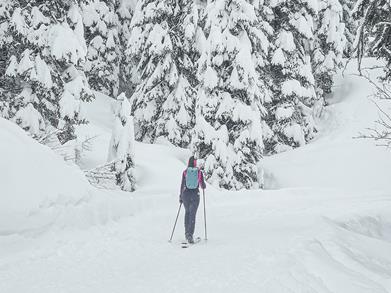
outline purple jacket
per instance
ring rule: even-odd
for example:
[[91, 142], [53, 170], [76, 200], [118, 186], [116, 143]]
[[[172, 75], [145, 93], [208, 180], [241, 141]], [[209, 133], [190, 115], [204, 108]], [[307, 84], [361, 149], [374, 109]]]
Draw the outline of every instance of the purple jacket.
[[[181, 198], [182, 194], [186, 189], [186, 173], [187, 169], [183, 171], [182, 178], [181, 186], [180, 191], [180, 196]], [[202, 187], [200, 188], [204, 189], [206, 188], [206, 184], [205, 183], [203, 174], [201, 170], [198, 170], [198, 175], [199, 187]], [[196, 188], [197, 192], [199, 191], [198, 187], [197, 189]]]

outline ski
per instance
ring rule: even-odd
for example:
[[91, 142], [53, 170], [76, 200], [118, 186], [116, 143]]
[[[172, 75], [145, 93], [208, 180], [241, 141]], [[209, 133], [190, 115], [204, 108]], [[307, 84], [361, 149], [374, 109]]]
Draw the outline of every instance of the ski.
[[190, 246], [198, 243], [201, 242], [201, 237], [198, 237], [194, 239], [194, 243], [190, 243], [186, 241], [181, 242], [181, 247], [184, 248], [188, 248]]

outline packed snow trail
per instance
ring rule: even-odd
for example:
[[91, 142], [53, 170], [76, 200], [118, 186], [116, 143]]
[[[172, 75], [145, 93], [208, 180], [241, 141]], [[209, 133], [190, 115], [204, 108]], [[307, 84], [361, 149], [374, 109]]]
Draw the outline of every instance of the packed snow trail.
[[[357, 195], [338, 193], [334, 191], [294, 190], [254, 192], [244, 194], [213, 197], [208, 200], [209, 240], [196, 245], [190, 249], [181, 249], [180, 242], [183, 238], [183, 225], [179, 225], [172, 244], [167, 242], [175, 214], [175, 206], [167, 196], [167, 203], [131, 217], [104, 225], [78, 231], [70, 230], [56, 231], [37, 238], [22, 237], [32, 249], [2, 261], [0, 268], [0, 292], [47, 292], [276, 292], [390, 292], [391, 261], [391, 219], [389, 212], [391, 208], [391, 196], [383, 194]], [[197, 235], [202, 235], [202, 217], [198, 217]]]
[[[70, 176], [63, 184], [68, 187], [55, 196], [55, 188], [49, 181], [46, 189], [38, 187], [44, 180], [45, 163], [37, 172], [29, 172], [31, 186], [18, 185], [18, 201], [24, 193], [31, 198], [16, 217], [13, 213], [4, 214], [0, 228], [0, 292], [27, 292], [31, 293], [72, 292], [88, 293], [119, 292], [145, 293], [156, 292], [246, 292], [391, 293], [391, 182], [388, 175], [391, 168], [391, 156], [386, 150], [373, 146], [372, 142], [353, 140], [352, 136], [376, 115], [376, 110], [368, 107], [367, 96], [368, 90], [361, 79], [347, 75], [339, 80], [340, 84], [349, 83], [355, 90], [335, 98], [326, 121], [332, 128], [324, 128], [316, 141], [303, 148], [265, 159], [266, 175], [270, 187], [281, 188], [276, 190], [231, 192], [219, 191], [208, 185], [207, 192], [208, 239], [187, 249], [180, 248], [184, 237], [182, 209], [172, 244], [168, 242], [178, 207], [178, 193], [181, 174], [189, 152], [165, 145], [136, 144], [138, 191], [132, 194], [115, 191], [88, 190], [83, 180], [79, 181]], [[83, 159], [84, 168], [89, 168], [104, 163], [110, 137], [109, 100], [101, 95], [92, 105], [91, 124], [79, 129], [80, 133], [97, 134], [92, 150]], [[15, 160], [11, 170], [0, 169], [5, 174], [14, 174], [26, 164], [32, 164], [27, 156], [24, 160]], [[40, 146], [37, 159], [54, 161], [52, 166], [59, 170], [60, 161], [54, 160], [52, 155], [44, 156], [51, 151]], [[195, 236], [203, 236], [202, 200], [199, 209]], [[9, 207], [19, 208], [10, 196], [4, 196], [1, 207], [4, 211]], [[2, 184], [4, 194], [12, 195], [12, 184]], [[0, 144], [6, 158], [12, 143]], [[0, 128], [0, 135], [13, 135], [13, 129]], [[60, 174], [67, 177], [68, 172], [64, 166]], [[54, 193], [48, 200], [41, 193]], [[73, 201], [68, 200], [69, 194], [75, 196]], [[77, 198], [76, 189], [83, 191]], [[72, 182], [79, 183], [73, 189]]]

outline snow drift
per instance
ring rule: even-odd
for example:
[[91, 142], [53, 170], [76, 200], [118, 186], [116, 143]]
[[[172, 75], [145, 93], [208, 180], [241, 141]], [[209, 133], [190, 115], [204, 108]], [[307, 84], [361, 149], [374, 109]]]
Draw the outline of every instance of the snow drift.
[[[91, 195], [91, 188], [80, 170], [76, 167], [65, 164], [62, 158], [57, 155], [50, 149], [38, 143], [30, 137], [18, 126], [7, 120], [0, 118], [0, 152], [1, 156], [0, 181], [0, 234], [2, 235], [40, 226], [43, 222], [37, 220], [36, 215], [44, 213], [49, 214], [55, 209], [74, 206], [90, 199]], [[52, 221], [57, 216], [51, 214]]]

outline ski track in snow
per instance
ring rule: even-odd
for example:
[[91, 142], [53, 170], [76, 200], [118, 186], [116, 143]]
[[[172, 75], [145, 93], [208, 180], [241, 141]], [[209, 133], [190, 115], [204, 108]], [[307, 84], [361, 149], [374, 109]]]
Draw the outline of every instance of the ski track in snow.
[[[250, 192], [238, 199], [235, 194], [226, 198], [222, 195], [211, 198], [208, 202], [209, 239], [184, 250], [180, 245], [184, 229], [180, 223], [172, 243], [167, 242], [175, 211], [168, 195], [166, 202], [128, 218], [78, 231], [73, 229], [49, 232], [41, 237], [18, 237], [8, 244], [24, 242], [26, 248], [2, 260], [0, 267], [0, 292], [24, 292], [27, 287], [30, 292], [197, 292], [319, 292], [388, 292], [390, 283], [385, 282], [391, 278], [391, 218], [388, 212], [391, 207], [391, 197], [383, 194], [371, 195], [370, 204], [367, 196], [337, 194], [330, 199], [326, 192], [291, 190], [265, 192], [261, 194]], [[201, 212], [198, 218], [197, 235], [203, 236]], [[371, 231], [378, 231], [378, 235], [370, 235]]]
[[[391, 293], [391, 183], [386, 182], [391, 163], [388, 151], [372, 147], [370, 142], [352, 142], [352, 136], [376, 116], [376, 112], [364, 122], [359, 118], [368, 106], [367, 98], [368, 88], [355, 78], [346, 76], [339, 79], [340, 84], [349, 87], [348, 91], [336, 92], [320, 135], [313, 143], [294, 151], [265, 159], [265, 168], [273, 173], [277, 190], [233, 192], [221, 192], [208, 185], [207, 195], [208, 242], [203, 241], [187, 249], [182, 249], [180, 244], [184, 234], [182, 210], [172, 244], [168, 241], [178, 206], [178, 192], [181, 172], [188, 155], [187, 151], [163, 145], [136, 144], [138, 191], [130, 195], [112, 191], [97, 191], [98, 202], [88, 199], [61, 208], [61, 222], [53, 220], [52, 224], [36, 231], [0, 234], [0, 292], [83, 292], [225, 292], [246, 292], [371, 293]], [[102, 120], [102, 114], [109, 109], [107, 97], [99, 96], [92, 107], [94, 111], [90, 115], [91, 124], [80, 132], [97, 133], [93, 149], [83, 161], [85, 169], [104, 163], [110, 135], [110, 120]], [[196, 236], [203, 236], [202, 200], [197, 217]], [[354, 164], [354, 160], [362, 160], [366, 171], [376, 174], [361, 177]], [[89, 208], [94, 210], [94, 221], [81, 217]], [[345, 165], [340, 161], [350, 147], [359, 144], [346, 159]], [[370, 159], [383, 159], [372, 163], [361, 158], [373, 154]], [[350, 170], [345, 179], [334, 178]], [[58, 211], [55, 206], [46, 206], [46, 210]], [[314, 178], [314, 185], [306, 185], [305, 176], [309, 182]], [[323, 154], [323, 159], [312, 160], [318, 154]], [[314, 177], [331, 176], [324, 181]], [[374, 182], [360, 182], [364, 177]]]

